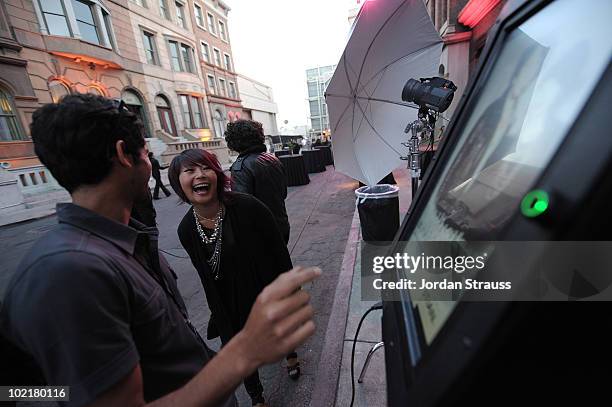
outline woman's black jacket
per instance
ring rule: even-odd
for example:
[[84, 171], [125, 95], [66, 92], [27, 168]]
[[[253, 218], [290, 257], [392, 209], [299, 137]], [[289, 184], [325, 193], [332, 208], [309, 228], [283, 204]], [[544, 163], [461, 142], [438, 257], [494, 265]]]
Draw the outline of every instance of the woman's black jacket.
[[[229, 226], [235, 242], [234, 248], [230, 261], [224, 260], [222, 247], [221, 277], [230, 271], [223, 269], [229, 264], [239, 270], [231, 270], [232, 273], [238, 273], [239, 293], [236, 297], [242, 310], [238, 317], [242, 324], [247, 320], [249, 311], [257, 296], [265, 286], [271, 283], [280, 274], [293, 268], [287, 248], [271, 212], [262, 202], [248, 194], [228, 192], [225, 201], [227, 223], [224, 220], [224, 228]], [[208, 325], [207, 338], [211, 339], [221, 335], [224, 342], [228, 340], [243, 326], [232, 326], [230, 317], [226, 315], [220, 295], [206, 260], [206, 255], [196, 228], [192, 207], [179, 223], [178, 234], [182, 245], [188, 254], [201, 279], [212, 315]]]

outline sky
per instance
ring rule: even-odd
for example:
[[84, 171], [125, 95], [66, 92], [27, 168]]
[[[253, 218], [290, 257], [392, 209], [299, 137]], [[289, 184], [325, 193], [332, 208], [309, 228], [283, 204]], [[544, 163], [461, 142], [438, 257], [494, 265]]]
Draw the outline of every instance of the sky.
[[320, 66], [336, 64], [339, 60], [347, 40], [350, 27], [348, 23], [348, 11], [357, 0], [224, 0], [231, 8], [229, 16], [229, 30], [233, 56], [237, 72], [272, 87], [275, 101], [278, 106], [277, 120], [280, 127], [287, 119], [289, 128], [307, 124], [309, 115], [307, 102], [306, 69]]

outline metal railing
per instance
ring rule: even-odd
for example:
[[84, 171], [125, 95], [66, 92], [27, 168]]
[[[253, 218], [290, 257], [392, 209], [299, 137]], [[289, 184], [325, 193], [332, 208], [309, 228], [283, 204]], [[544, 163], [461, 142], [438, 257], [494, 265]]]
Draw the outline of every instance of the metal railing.
[[175, 152], [179, 153], [185, 150], [190, 149], [211, 149], [222, 148], [222, 140], [213, 140], [209, 141], [193, 141], [179, 142], [167, 143], [168, 149], [165, 153], [171, 152]]

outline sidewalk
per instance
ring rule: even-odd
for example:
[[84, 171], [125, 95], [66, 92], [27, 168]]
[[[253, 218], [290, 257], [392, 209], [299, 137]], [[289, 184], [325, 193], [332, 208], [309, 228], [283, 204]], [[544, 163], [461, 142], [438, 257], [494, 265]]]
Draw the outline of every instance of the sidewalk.
[[[376, 301], [361, 301], [360, 270], [360, 247], [361, 237], [358, 213], [355, 208], [351, 229], [346, 245], [340, 279], [336, 288], [334, 305], [327, 329], [325, 342], [318, 375], [318, 379], [310, 406], [315, 407], [349, 406], [351, 398], [351, 376], [350, 371], [352, 346], [354, 337], [360, 318]], [[382, 310], [375, 310], [370, 313], [363, 322], [356, 347], [354, 367], [355, 381], [355, 407], [386, 407], [386, 380], [384, 358], [384, 348], [378, 349], [372, 358], [362, 384], [356, 383], [369, 350], [377, 343], [382, 341], [381, 322]], [[394, 175], [400, 190], [400, 225], [411, 204], [410, 178], [407, 170], [396, 170]]]

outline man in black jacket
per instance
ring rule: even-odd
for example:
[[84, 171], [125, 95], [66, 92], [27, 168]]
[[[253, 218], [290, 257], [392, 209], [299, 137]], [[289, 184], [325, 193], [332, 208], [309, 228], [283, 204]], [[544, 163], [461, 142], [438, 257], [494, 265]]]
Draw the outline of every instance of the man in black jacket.
[[160, 187], [165, 194], [167, 198], [172, 194], [162, 183], [160, 169], [161, 171], [161, 166], [158, 160], [154, 158], [153, 152], [148, 152], [148, 156], [152, 166], [152, 176], [155, 181], [155, 185], [154, 190], [153, 199], [159, 199], [159, 193]]
[[232, 181], [232, 189], [236, 191], [251, 194], [264, 203], [273, 214], [286, 243], [289, 241], [290, 227], [284, 201], [287, 195], [287, 180], [284, 167], [277, 157], [266, 152], [265, 141], [262, 124], [254, 121], [246, 120], [239, 120], [228, 124], [225, 133], [225, 138], [229, 148], [239, 153], [238, 158], [231, 167]]

